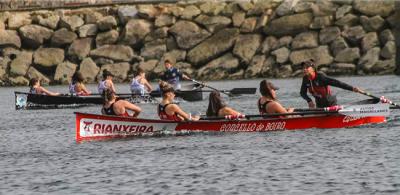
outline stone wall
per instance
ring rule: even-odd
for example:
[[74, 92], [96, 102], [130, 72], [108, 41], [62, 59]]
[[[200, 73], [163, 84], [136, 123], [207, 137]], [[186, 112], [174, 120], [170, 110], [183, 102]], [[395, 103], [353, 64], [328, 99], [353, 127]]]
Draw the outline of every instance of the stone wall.
[[119, 5], [119, 6], [47, 11], [13, 12], [0, 12], [0, 85], [26, 85], [29, 78], [40, 77], [44, 83], [59, 84], [68, 83], [72, 74], [76, 71], [81, 71], [89, 82], [95, 82], [100, 79], [102, 70], [107, 69], [115, 73], [117, 82], [125, 82], [131, 78], [138, 66], [147, 71], [150, 78], [155, 79], [164, 69], [162, 63], [164, 59], [170, 59], [183, 71], [195, 78], [203, 80], [235, 79], [265, 77], [281, 78], [298, 76], [302, 74], [300, 63], [311, 58], [315, 59], [318, 69], [332, 75], [394, 74], [396, 67], [396, 45], [392, 30], [397, 22], [394, 1], [384, 1], [338, 0], [324, 1], [288, 0], [284, 1], [267, 0], [263, 1], [207, 2], [168, 4]]

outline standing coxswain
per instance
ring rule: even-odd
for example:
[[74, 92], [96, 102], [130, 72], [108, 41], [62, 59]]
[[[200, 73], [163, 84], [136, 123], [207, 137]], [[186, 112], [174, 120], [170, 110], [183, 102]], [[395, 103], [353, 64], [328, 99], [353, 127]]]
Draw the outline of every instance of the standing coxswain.
[[[337, 105], [337, 100], [335, 95], [333, 95], [330, 86], [333, 86], [347, 90], [357, 92], [363, 92], [359, 88], [351, 86], [347, 84], [330, 77], [326, 76], [324, 73], [316, 71], [315, 63], [313, 59], [303, 62], [302, 63], [304, 76], [302, 82], [300, 93], [302, 97], [306, 100], [310, 108], [318, 107], [319, 108], [332, 106]], [[312, 100], [307, 94], [307, 90], [315, 99], [315, 104]]]
[[114, 76], [112, 73], [105, 69], [103, 71], [102, 77], [103, 75], [103, 80], [100, 81], [98, 85], [98, 90], [99, 94], [103, 94], [105, 90], [105, 89], [109, 89], [113, 92], [116, 93], [116, 91], [112, 80]]
[[181, 88], [180, 80], [183, 79], [190, 80], [190, 77], [189, 77], [181, 72], [177, 68], [173, 67], [172, 63], [170, 60], [166, 59], [164, 62], [164, 65], [166, 69], [164, 73], [161, 78], [162, 80], [167, 82], [174, 87], [175, 90], [180, 90]]

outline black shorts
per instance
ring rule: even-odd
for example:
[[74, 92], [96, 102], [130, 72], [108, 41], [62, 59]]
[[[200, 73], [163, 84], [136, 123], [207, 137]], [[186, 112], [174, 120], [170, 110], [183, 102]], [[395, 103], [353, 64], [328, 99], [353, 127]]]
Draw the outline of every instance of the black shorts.
[[337, 105], [337, 100], [335, 95], [331, 95], [324, 98], [320, 98], [316, 97], [315, 99], [316, 103], [316, 107], [319, 108], [327, 107]]

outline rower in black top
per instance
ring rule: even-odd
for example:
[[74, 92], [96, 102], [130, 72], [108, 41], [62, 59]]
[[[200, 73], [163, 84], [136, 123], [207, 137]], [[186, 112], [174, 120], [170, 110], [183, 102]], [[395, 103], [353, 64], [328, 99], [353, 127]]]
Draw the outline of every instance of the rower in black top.
[[[303, 98], [307, 101], [310, 108], [318, 107], [319, 108], [332, 106], [337, 104], [337, 100], [335, 95], [333, 95], [330, 86], [335, 86], [347, 90], [357, 92], [363, 92], [359, 88], [351, 86], [347, 84], [330, 77], [326, 76], [323, 72], [317, 72], [315, 68], [315, 63], [313, 59], [303, 62], [302, 63], [304, 75], [302, 82], [300, 93]], [[307, 94], [307, 90], [315, 99], [315, 105], [311, 98]]]

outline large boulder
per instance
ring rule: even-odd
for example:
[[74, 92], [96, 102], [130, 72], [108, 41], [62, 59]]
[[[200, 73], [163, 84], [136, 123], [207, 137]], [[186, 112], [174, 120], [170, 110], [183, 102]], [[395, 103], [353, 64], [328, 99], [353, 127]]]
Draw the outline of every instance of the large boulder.
[[315, 1], [315, 3], [311, 5], [311, 8], [314, 16], [318, 17], [321, 16], [329, 16], [334, 15], [336, 11], [338, 6], [331, 1]]
[[330, 65], [328, 70], [326, 72], [327, 74], [332, 75], [350, 75], [354, 74], [356, 70], [356, 66], [355, 64], [347, 63], [334, 63]]
[[42, 86], [43, 85], [49, 85], [50, 81], [50, 79], [46, 76], [44, 75], [32, 66], [30, 66], [27, 73], [27, 77], [30, 79], [32, 78], [36, 78], [40, 80]]
[[234, 28], [228, 28], [220, 31], [215, 34], [201, 43], [191, 50], [190, 50], [188, 54], [187, 59], [193, 66], [198, 67], [202, 66], [206, 62], [211, 60], [225, 52], [231, 48], [234, 44], [236, 39], [239, 34], [239, 30]]
[[385, 74], [393, 74], [396, 68], [396, 64], [395, 59], [391, 59], [387, 60], [379, 60], [370, 70], [371, 73], [382, 75]]
[[54, 81], [63, 84], [67, 84], [71, 82], [71, 79], [77, 68], [77, 65], [67, 61], [64, 62], [58, 65], [57, 66], [54, 77]]
[[92, 41], [93, 41], [92, 38], [84, 38], [82, 39], [76, 39], [70, 46], [67, 52], [67, 55], [75, 61], [84, 59], [85, 58], [88, 56], [91, 49]]
[[12, 14], [8, 19], [8, 29], [15, 30], [23, 26], [31, 24], [32, 20], [30, 14], [27, 12], [22, 12], [24, 13], [20, 13]]
[[286, 16], [281, 17], [277, 19], [270, 21], [268, 25], [264, 28], [264, 32], [268, 35], [284, 36], [285, 35], [293, 35], [306, 31], [309, 27], [313, 20], [313, 17], [311, 13], [300, 13], [302, 14], [297, 14]]
[[258, 18], [256, 17], [248, 17], [250, 18], [246, 18], [243, 22], [240, 28], [240, 32], [246, 33], [250, 33], [255, 31], [257, 24], [257, 22]]
[[199, 16], [197, 15], [201, 14], [201, 10], [200, 10], [194, 5], [190, 5], [186, 7], [185, 8], [182, 12], [181, 17], [183, 19], [191, 20], [194, 17]]
[[78, 31], [79, 35], [79, 37], [84, 38], [84, 37], [93, 36], [97, 34], [98, 29], [96, 24], [86, 24], [88, 25], [84, 25], [80, 27]]
[[205, 2], [199, 6], [199, 9], [204, 13], [208, 15], [219, 15], [224, 9], [226, 5], [226, 3], [212, 2]]
[[273, 76], [274, 65], [276, 64], [275, 58], [272, 56], [269, 57], [265, 60], [261, 70], [260, 72], [262, 77], [269, 77]]
[[57, 48], [40, 48], [35, 51], [33, 57], [34, 59], [34, 63], [43, 67], [52, 67], [57, 65], [63, 62], [64, 60], [64, 50]]
[[84, 58], [80, 64], [80, 68], [79, 71], [81, 72], [84, 77], [86, 81], [87, 82], [91, 83], [95, 82], [96, 78], [96, 77], [98, 74], [100, 69], [91, 58]]
[[284, 1], [277, 7], [275, 11], [278, 16], [283, 16], [288, 15], [293, 13], [294, 9], [293, 10], [293, 5], [297, 3], [297, 2], [294, 1], [296, 0], [286, 0]]
[[337, 27], [329, 27], [322, 29], [319, 34], [319, 42], [322, 44], [327, 44], [333, 41], [340, 36], [340, 29]]
[[143, 47], [141, 51], [141, 55], [145, 60], [152, 59], [160, 59], [167, 50], [166, 44], [161, 41], [154, 41], [148, 43]]
[[341, 51], [347, 48], [348, 48], [348, 44], [347, 43], [344, 39], [345, 38], [339, 37], [333, 41], [330, 45], [330, 49], [335, 57], [340, 51]]
[[320, 46], [320, 47], [312, 49], [306, 49], [302, 50], [292, 51], [289, 58], [292, 63], [292, 64], [296, 65], [301, 63], [302, 62], [312, 59], [314, 59], [317, 66], [320, 65], [327, 65], [332, 63], [333, 59], [334, 58], [330, 55], [329, 48], [326, 46]]
[[149, 61], [144, 61], [139, 63], [138, 67], [145, 71], [146, 72], [150, 72], [157, 66], [158, 62], [158, 60], [147, 60]]
[[227, 76], [231, 73], [235, 72], [239, 66], [239, 60], [232, 55], [231, 53], [228, 53], [224, 55], [216, 59], [215, 59], [208, 63], [197, 71], [197, 77], [198, 77], [204, 80], [216, 80], [224, 78]]
[[0, 47], [4, 47], [11, 46], [18, 48], [22, 47], [21, 46], [21, 41], [16, 31], [8, 30], [0, 30]]
[[117, 61], [122, 61], [129, 62], [135, 55], [131, 47], [127, 46], [119, 45], [105, 45], [90, 51], [90, 56], [93, 58], [97, 58], [102, 57], [111, 59]]
[[254, 56], [244, 74], [244, 78], [252, 78], [260, 76], [262, 68], [263, 68], [264, 62], [266, 58], [265, 55], [257, 55], [255, 56]]
[[236, 2], [230, 2], [232, 3], [228, 3], [222, 11], [221, 14], [225, 16], [229, 16], [229, 17], [234, 15], [236, 13], [240, 11], [241, 11], [239, 6], [238, 6]]
[[331, 16], [322, 16], [318, 17], [315, 17], [311, 25], [310, 26], [311, 29], [321, 29], [331, 26], [333, 22], [333, 17]]
[[132, 19], [126, 24], [121, 37], [122, 38], [121, 43], [128, 45], [135, 45], [141, 42], [145, 37], [148, 34], [152, 31], [152, 23], [146, 20], [140, 19]]
[[97, 21], [97, 25], [99, 30], [104, 31], [108, 31], [112, 29], [117, 26], [117, 20], [112, 16], [107, 16], [105, 17], [104, 17]]
[[385, 22], [385, 21], [382, 17], [378, 16], [370, 17], [365, 16], [361, 16], [360, 19], [360, 21], [362, 25], [366, 32], [376, 31], [380, 30], [383, 26]]
[[196, 24], [192, 22], [188, 21], [184, 21], [183, 20], [179, 21], [170, 28], [169, 31], [175, 38], [178, 46], [183, 49], [190, 49], [198, 44], [205, 39], [210, 36], [210, 33], [205, 30], [201, 28]]
[[45, 27], [55, 30], [57, 28], [59, 20], [60, 20], [60, 17], [57, 15], [50, 15], [46, 17], [39, 15], [38, 17], [37, 15], [38, 24], [39, 24]]
[[278, 41], [278, 45], [277, 48], [284, 47], [290, 48], [291, 44], [293, 40], [294, 39], [290, 36], [283, 36], [285, 37], [281, 37]]
[[85, 24], [96, 24], [100, 19], [104, 17], [101, 13], [98, 12], [91, 9], [87, 9], [89, 10], [86, 10], [83, 17], [85, 22]]
[[371, 68], [378, 62], [380, 53], [380, 49], [378, 46], [367, 51], [367, 53], [361, 57], [358, 63], [358, 67], [362, 70], [367, 73], [371, 73]]
[[359, 20], [358, 16], [354, 15], [350, 13], [348, 14], [346, 14], [346, 15], [335, 22], [335, 25], [342, 27], [342, 26], [344, 27], [348, 27], [353, 26], [357, 24]]
[[352, 8], [352, 6], [348, 5], [343, 5], [337, 9], [335, 17], [336, 19], [340, 19], [341, 18], [348, 13], [351, 12]]
[[282, 64], [286, 62], [287, 62], [290, 52], [291, 51], [287, 48], [285, 47], [281, 47], [283, 48], [280, 48], [271, 52], [271, 55], [274, 56], [275, 56], [276, 62]]
[[246, 13], [244, 12], [235, 12], [232, 16], [232, 20], [234, 28], [235, 27], [240, 27], [244, 21], [246, 17]]
[[77, 37], [76, 33], [70, 31], [65, 28], [62, 28], [54, 32], [53, 37], [52, 35], [51, 41], [52, 45], [61, 47], [72, 43]]
[[235, 45], [232, 52], [235, 56], [239, 57], [239, 59], [247, 64], [248, 64], [255, 54], [258, 49], [260, 45], [262, 40], [262, 36], [258, 34], [247, 34], [243, 35], [240, 35], [236, 41]]
[[344, 63], [352, 63], [356, 60], [360, 58], [360, 52], [359, 48], [346, 48], [342, 50], [341, 50], [335, 55], [335, 59], [333, 59], [337, 62]]
[[212, 16], [212, 17], [205, 15], [198, 15], [200, 16], [196, 17], [195, 22], [196, 22], [206, 27], [209, 32], [215, 32], [226, 27], [232, 23], [230, 22], [232, 22], [230, 18], [222, 16]]
[[396, 46], [394, 41], [388, 41], [382, 49], [380, 53], [380, 57], [381, 56], [386, 59], [391, 59], [395, 57], [396, 53]]
[[157, 17], [156, 18], [154, 23], [156, 27], [160, 27], [173, 25], [176, 21], [176, 17], [166, 14], [163, 14]]
[[138, 14], [141, 18], [150, 19], [154, 19], [158, 14], [159, 16], [160, 12], [157, 8], [150, 4], [140, 4], [137, 6]]
[[362, 26], [355, 26], [346, 29], [342, 32], [342, 36], [348, 40], [350, 42], [354, 44], [360, 43], [359, 42], [359, 40], [363, 38], [365, 36], [365, 32]]
[[127, 76], [130, 69], [130, 64], [126, 62], [122, 62], [124, 63], [107, 64], [102, 66], [100, 70], [98, 77], [97, 75], [97, 80], [100, 80], [101, 78], [101, 74], [105, 69], [111, 72], [114, 76], [113, 80], [117, 82], [122, 82], [127, 80]]
[[394, 35], [393, 34], [391, 30], [389, 29], [385, 29], [387, 30], [384, 30], [380, 33], [379, 38], [382, 45], [386, 44], [389, 41], [395, 41]]
[[363, 53], [364, 53], [370, 49], [376, 46], [379, 46], [379, 42], [378, 37], [376, 32], [371, 32], [369, 33], [368, 33], [363, 37], [361, 42], [361, 46]]
[[278, 48], [278, 43], [279, 45], [278, 39], [273, 36], [268, 36], [268, 38], [267, 36], [261, 46], [261, 51], [263, 54], [267, 54], [272, 50], [274, 50]]
[[18, 77], [10, 77], [9, 80], [11, 85], [14, 86], [26, 86], [30, 83], [29, 82], [25, 77], [21, 76], [16, 76]]
[[370, 1], [358, 0], [354, 0], [353, 7], [353, 9], [358, 10], [356, 11], [360, 12], [365, 15], [372, 16], [379, 15], [383, 17], [387, 17], [388, 16], [394, 11], [395, 7], [395, 1], [388, 1], [382, 0]]
[[180, 50], [177, 49], [164, 53], [163, 59], [162, 57], [161, 62], [164, 62], [165, 59], [168, 59], [176, 62], [185, 61], [186, 57], [186, 51], [184, 50]]
[[84, 25], [84, 22], [82, 18], [76, 15], [72, 15], [74, 16], [65, 16], [60, 19], [59, 24], [60, 27], [64, 27], [72, 31], [76, 31], [80, 26]]
[[168, 27], [161, 27], [163, 28], [159, 28], [153, 31], [146, 36], [144, 40], [146, 42], [151, 42], [155, 41], [159, 39], [163, 39], [168, 38]]
[[30, 52], [21, 52], [11, 63], [9, 73], [10, 71], [10, 75], [19, 76], [23, 76], [27, 73], [28, 69], [32, 62], [32, 53]]
[[310, 31], [311, 32], [305, 32], [298, 35], [294, 38], [291, 45], [292, 45], [292, 49], [297, 49], [310, 48], [314, 48], [318, 46], [318, 34], [319, 33]]
[[126, 24], [129, 20], [139, 17], [137, 16], [138, 12], [135, 6], [127, 6], [125, 7], [119, 7], [117, 12], [118, 12], [119, 21], [124, 24]]
[[19, 29], [19, 33], [22, 39], [26, 46], [34, 48], [36, 48], [42, 45], [44, 41], [50, 39], [53, 33], [53, 31], [47, 28], [37, 25], [27, 25], [25, 26], [24, 26]]
[[97, 34], [96, 39], [96, 46], [99, 47], [104, 46], [102, 45], [107, 45], [114, 44], [118, 41], [119, 35], [118, 31], [114, 30], [109, 30], [111, 31], [104, 32]]

